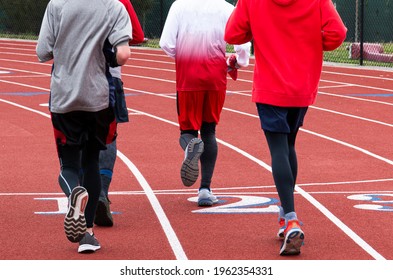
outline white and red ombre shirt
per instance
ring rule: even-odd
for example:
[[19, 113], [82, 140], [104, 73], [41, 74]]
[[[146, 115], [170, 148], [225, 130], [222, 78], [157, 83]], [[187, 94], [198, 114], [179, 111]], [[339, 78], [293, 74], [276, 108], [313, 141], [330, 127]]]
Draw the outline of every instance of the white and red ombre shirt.
[[[232, 5], [223, 0], [176, 0], [172, 5], [169, 11], [160, 40], [160, 47], [171, 57], [175, 59], [176, 63], [176, 69], [177, 91], [221, 90], [226, 89], [227, 80], [226, 47], [226, 43], [224, 40], [224, 34], [226, 23], [234, 8]], [[241, 66], [247, 66], [249, 57], [250, 43], [235, 47], [236, 53], [239, 55], [238, 62]]]

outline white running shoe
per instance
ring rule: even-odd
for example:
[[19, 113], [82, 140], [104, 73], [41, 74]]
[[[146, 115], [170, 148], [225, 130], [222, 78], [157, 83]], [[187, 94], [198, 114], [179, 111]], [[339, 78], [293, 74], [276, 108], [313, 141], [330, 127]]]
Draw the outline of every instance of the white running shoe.
[[218, 200], [216, 196], [212, 194], [212, 192], [207, 189], [202, 189], [198, 191], [198, 206], [211, 206], [216, 203], [218, 203]]
[[74, 243], [78, 242], [84, 237], [86, 230], [86, 222], [84, 214], [85, 208], [87, 204], [88, 200], [88, 194], [87, 190], [83, 187], [77, 185], [72, 191], [69, 197], [69, 205], [67, 213], [64, 220], [64, 228], [66, 236], [68, 240]]

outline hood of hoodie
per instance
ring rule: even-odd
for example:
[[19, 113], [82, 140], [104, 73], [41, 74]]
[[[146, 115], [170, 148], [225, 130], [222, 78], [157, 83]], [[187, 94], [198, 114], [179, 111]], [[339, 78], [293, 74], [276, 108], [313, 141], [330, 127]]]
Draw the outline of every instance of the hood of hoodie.
[[298, 0], [271, 0], [278, 5], [283, 6], [288, 6], [292, 4]]

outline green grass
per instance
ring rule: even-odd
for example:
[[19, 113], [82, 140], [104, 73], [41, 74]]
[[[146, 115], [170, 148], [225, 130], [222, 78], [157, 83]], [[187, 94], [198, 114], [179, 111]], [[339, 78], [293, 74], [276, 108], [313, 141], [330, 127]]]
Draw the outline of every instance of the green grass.
[[0, 33], [0, 38], [15, 39], [33, 40], [37, 40], [38, 38], [38, 36], [33, 34], [16, 34], [4, 33]]

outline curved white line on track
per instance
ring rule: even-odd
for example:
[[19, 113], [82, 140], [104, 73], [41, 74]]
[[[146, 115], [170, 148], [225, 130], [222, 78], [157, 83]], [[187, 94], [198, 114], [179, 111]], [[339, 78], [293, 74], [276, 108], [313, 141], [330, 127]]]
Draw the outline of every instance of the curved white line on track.
[[[389, 127], [393, 127], [393, 124], [388, 123], [368, 118], [358, 116], [337, 111], [319, 107], [313, 106], [308, 106], [313, 109], [330, 113], [347, 117], [360, 120], [377, 124]], [[251, 114], [236, 110], [227, 108], [223, 108], [223, 110], [224, 110], [251, 117], [256, 118], [259, 116]], [[317, 133], [314, 135], [322, 135]], [[393, 105], [393, 104], [388, 103], [388, 104]]]
[[[361, 98], [359, 97], [349, 96], [336, 94], [323, 92], [319, 91], [319, 94], [324, 95], [331, 96], [339, 98], [343, 98], [355, 100], [365, 102], [375, 103], [383, 105], [392, 106], [393, 106], [393, 103], [385, 102], [377, 100]], [[387, 92], [387, 89], [380, 89], [382, 90], [386, 90]], [[389, 91], [391, 91], [390, 89]]]
[[384, 122], [376, 120], [358, 116], [351, 114], [344, 113], [333, 110], [322, 108], [321, 107], [309, 106], [309, 107], [314, 109], [339, 115], [356, 119], [362, 120], [368, 122], [373, 122], [371, 123], [379, 124], [384, 126], [393, 127], [393, 124], [391, 124]]
[[150, 186], [144, 177], [137, 168], [124, 154], [117, 150], [117, 155], [127, 166], [135, 176], [139, 183], [143, 189], [153, 208], [158, 218], [168, 240], [175, 255], [177, 260], [186, 260], [188, 259], [176, 234], [171, 225], [169, 220], [166, 215], [157, 198]]
[[0, 99], [0, 102], [3, 102], [13, 106], [18, 107], [25, 110], [36, 113], [45, 117], [50, 118], [50, 115], [46, 113], [30, 108], [19, 104], [2, 99]]
[[[247, 158], [253, 161], [262, 167], [271, 172], [271, 168], [269, 165], [253, 156], [252, 155], [229, 143], [217, 138], [217, 142], [237, 152]], [[139, 114], [147, 116], [173, 125], [178, 126], [178, 124], [176, 123], [148, 113], [133, 109], [127, 108], [130, 110]]]
[[378, 155], [367, 150], [359, 147], [340, 140], [321, 134], [308, 130], [301, 128], [300, 130], [307, 133], [336, 143], [350, 148], [358, 151], [372, 157], [385, 162], [391, 165], [393, 165], [393, 161]]
[[[347, 226], [331, 212], [324, 206], [308, 193], [301, 188], [297, 185], [295, 189], [300, 194], [315, 207], [320, 211], [331, 221], [365, 251], [376, 260], [385, 260], [385, 258], [374, 249], [365, 241], [363, 239]], [[370, 152], [366, 150], [336, 139], [320, 134], [308, 130], [300, 129], [305, 132], [337, 143], [354, 149], [373, 157], [384, 161], [390, 164], [393, 164], [393, 161], [384, 158]], [[267, 170], [271, 172], [271, 167], [267, 164], [244, 151], [221, 140], [217, 139], [217, 143], [218, 142], [234, 150], [258, 164]], [[171, 121], [169, 121], [141, 111], [131, 109], [131, 110], [162, 121], [173, 124], [178, 125]], [[258, 118], [258, 116], [250, 114], [246, 115], [256, 118]], [[173, 97], [158, 95], [157, 96], [170, 98], [173, 99]], [[235, 110], [230, 109], [230, 111], [235, 112], [240, 112]], [[153, 93], [149, 93], [152, 95], [157, 95]]]
[[[304, 132], [336, 143], [350, 148], [358, 151], [372, 157], [385, 162], [393, 166], [393, 161], [378, 155], [367, 150], [359, 147], [337, 139], [318, 133], [305, 129], [301, 128], [299, 129]], [[128, 90], [145, 93], [150, 95], [173, 99], [176, 99], [176, 97], [165, 95], [158, 94], [146, 91], [143, 91], [134, 89], [126, 88]], [[232, 109], [226, 108], [224, 106], [223, 110], [229, 111], [235, 113], [247, 116], [258, 119], [259, 118], [257, 115], [244, 112]], [[136, 110], [130, 110], [137, 112], [141, 114], [145, 114], [151, 117], [163, 120], [163, 119], [157, 117], [150, 114], [146, 113]], [[359, 119], [371, 121], [377, 123], [392, 126], [389, 124], [387, 124], [373, 120], [357, 117]], [[260, 165], [269, 171], [271, 171], [271, 167], [264, 163]], [[225, 144], [229, 147], [231, 145], [221, 140], [217, 139], [220, 143]], [[253, 156], [249, 155], [247, 157], [253, 160]], [[172, 123], [177, 125], [176, 123], [165, 120], [164, 121]], [[343, 115], [350, 116], [349, 114], [340, 113]], [[247, 154], [246, 152], [243, 153]]]
[[298, 186], [295, 187], [296, 191], [300, 193], [300, 194], [320, 211], [334, 223], [339, 228], [364, 250], [376, 260], [387, 260], [373, 248], [365, 241], [351, 229], [339, 219], [323, 205], [312, 196], [308, 193]]
[[[41, 76], [45, 76], [49, 77], [52, 75], [49, 73], [36, 72], [34, 71], [24, 70], [6, 67], [0, 67], [0, 69], [6, 70], [12, 72], [19, 72], [31, 74], [35, 74]], [[20, 78], [20, 76], [16, 76], [19, 78]], [[47, 88], [46, 91], [48, 91]], [[5, 80], [4, 82], [6, 82]]]
[[[378, 76], [374, 76], [364, 75], [339, 72], [328, 71], [324, 70], [323, 73], [337, 75], [341, 76], [345, 76], [361, 78], [373, 79], [382, 80], [393, 81], [393, 78], [382, 77]], [[389, 69], [387, 66], [386, 71], [389, 71]], [[378, 70], [381, 71], [385, 71], [383, 70]]]
[[[150, 186], [146, 180], [134, 164], [122, 153], [118, 149], [117, 154], [135, 176], [137, 179], [149, 200], [155, 213], [156, 214], [168, 240], [175, 255], [177, 260], [187, 260], [187, 257], [175, 232], [170, 224], [169, 220], [166, 215], [158, 200]], [[0, 98], [0, 101], [19, 108], [32, 112], [39, 114], [50, 119], [50, 115], [34, 109], [12, 102]]]
[[0, 79], [0, 82], [7, 83], [7, 84], [11, 84], [19, 86], [21, 86], [25, 87], [32, 88], [44, 91], [49, 92], [49, 90], [45, 88], [33, 86], [28, 85], [16, 82], [13, 82], [5, 80]]

